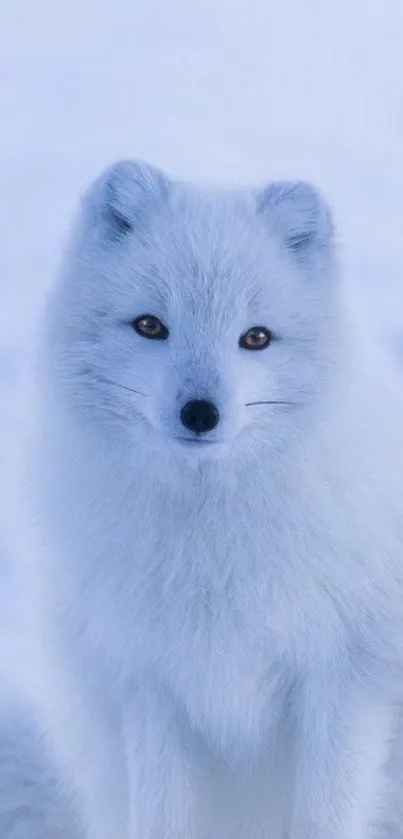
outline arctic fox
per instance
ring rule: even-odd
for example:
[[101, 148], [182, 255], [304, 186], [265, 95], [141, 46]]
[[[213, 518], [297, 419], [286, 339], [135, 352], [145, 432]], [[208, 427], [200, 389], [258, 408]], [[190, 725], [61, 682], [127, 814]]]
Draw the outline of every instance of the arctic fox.
[[[276, 182], [259, 189], [216, 190], [180, 184], [147, 164], [123, 161], [104, 172], [85, 195], [60, 278], [48, 305], [37, 369], [36, 405], [28, 464], [32, 527], [26, 596], [33, 618], [29, 636], [37, 675], [35, 695], [54, 764], [79, 813], [84, 839], [367, 839], [371, 826], [386, 817], [385, 767], [391, 752], [403, 690], [403, 408], [391, 373], [385, 371], [363, 329], [350, 320], [339, 272], [331, 212], [317, 190], [303, 182]], [[20, 839], [42, 839], [29, 828]]]

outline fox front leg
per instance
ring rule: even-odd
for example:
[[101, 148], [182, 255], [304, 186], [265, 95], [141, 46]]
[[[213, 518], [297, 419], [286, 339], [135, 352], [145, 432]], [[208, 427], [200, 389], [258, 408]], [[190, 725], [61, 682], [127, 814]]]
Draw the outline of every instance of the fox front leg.
[[306, 679], [298, 696], [296, 736], [294, 804], [291, 839], [367, 839], [368, 829], [374, 817], [376, 801], [382, 776], [381, 771], [387, 753], [391, 722], [391, 712], [362, 689], [350, 688], [327, 673], [318, 672]]

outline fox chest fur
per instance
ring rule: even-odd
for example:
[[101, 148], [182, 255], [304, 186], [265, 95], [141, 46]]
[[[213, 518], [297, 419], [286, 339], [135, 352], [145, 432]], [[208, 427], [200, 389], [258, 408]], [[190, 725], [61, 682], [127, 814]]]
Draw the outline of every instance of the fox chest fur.
[[[63, 540], [70, 556], [77, 556], [64, 583], [67, 623], [72, 623], [70, 609], [76, 611], [73, 623], [83, 625], [89, 646], [103, 649], [125, 683], [151, 672], [167, 686], [186, 710], [190, 723], [224, 749], [245, 741], [250, 747], [279, 727], [293, 686], [308, 665], [349, 666], [348, 653], [365, 631], [364, 622], [357, 633], [352, 617], [359, 606], [365, 580], [359, 562], [352, 563], [351, 525], [347, 522], [326, 542], [326, 520], [310, 516], [301, 502], [285, 503], [279, 487], [254, 497], [248, 484], [244, 488], [245, 495], [226, 493], [209, 498], [203, 480], [178, 502], [176, 498], [154, 490], [144, 481], [134, 497], [114, 487], [107, 493], [108, 510], [102, 518], [105, 529], [80, 525], [79, 499], [71, 503], [69, 520], [76, 523]], [[86, 494], [87, 503], [97, 506], [101, 502], [92, 489], [92, 499]], [[346, 586], [346, 566], [351, 565], [349, 582]], [[103, 482], [92, 480], [91, 485], [103, 487]], [[366, 653], [361, 643], [362, 662]], [[69, 490], [70, 499], [78, 496]]]

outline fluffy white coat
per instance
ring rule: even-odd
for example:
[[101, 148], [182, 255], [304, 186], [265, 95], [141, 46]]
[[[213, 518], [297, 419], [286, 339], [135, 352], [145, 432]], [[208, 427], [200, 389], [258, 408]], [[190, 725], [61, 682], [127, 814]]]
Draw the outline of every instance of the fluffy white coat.
[[[403, 409], [393, 374], [382, 365], [378, 351], [349, 314], [337, 264], [331, 215], [319, 193], [305, 183], [276, 183], [259, 190], [208, 190], [175, 183], [147, 165], [127, 162], [108, 169], [85, 196], [60, 279], [49, 302], [36, 374], [36, 404], [29, 440], [28, 474], [30, 529], [25, 598], [36, 677], [32, 690], [50, 756], [65, 795], [72, 796], [84, 839], [367, 839], [371, 826], [385, 817], [385, 770], [396, 729], [403, 688]], [[179, 410], [191, 399], [209, 399], [219, 408], [220, 420], [207, 445], [185, 443]], [[157, 316], [170, 332], [166, 341], [150, 341], [136, 333], [131, 323], [144, 313]], [[239, 346], [239, 337], [254, 325], [270, 328], [274, 338], [267, 348], [255, 353]], [[46, 828], [25, 828], [21, 814], [17, 833], [1, 831], [2, 839], [42, 839]]]

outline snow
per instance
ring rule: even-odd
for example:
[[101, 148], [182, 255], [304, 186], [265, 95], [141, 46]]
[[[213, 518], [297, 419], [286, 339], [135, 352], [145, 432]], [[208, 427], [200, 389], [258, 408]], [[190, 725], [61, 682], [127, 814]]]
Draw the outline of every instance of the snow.
[[320, 185], [335, 207], [344, 260], [361, 303], [401, 349], [402, 306], [401, 269], [403, 262], [402, 209], [403, 177], [403, 99], [401, 89], [403, 62], [403, 5], [400, 0], [339, 0], [334, 4], [316, 0], [285, 0], [275, 4], [265, 0], [72, 0], [66, 4], [49, 0], [4, 0], [0, 12], [0, 68], [1, 250], [0, 360], [1, 428], [6, 428], [21, 356], [27, 350], [26, 328], [36, 319], [43, 294], [53, 278], [76, 198], [102, 166], [119, 157], [142, 157], [183, 177], [247, 183], [277, 177], [307, 177]]

